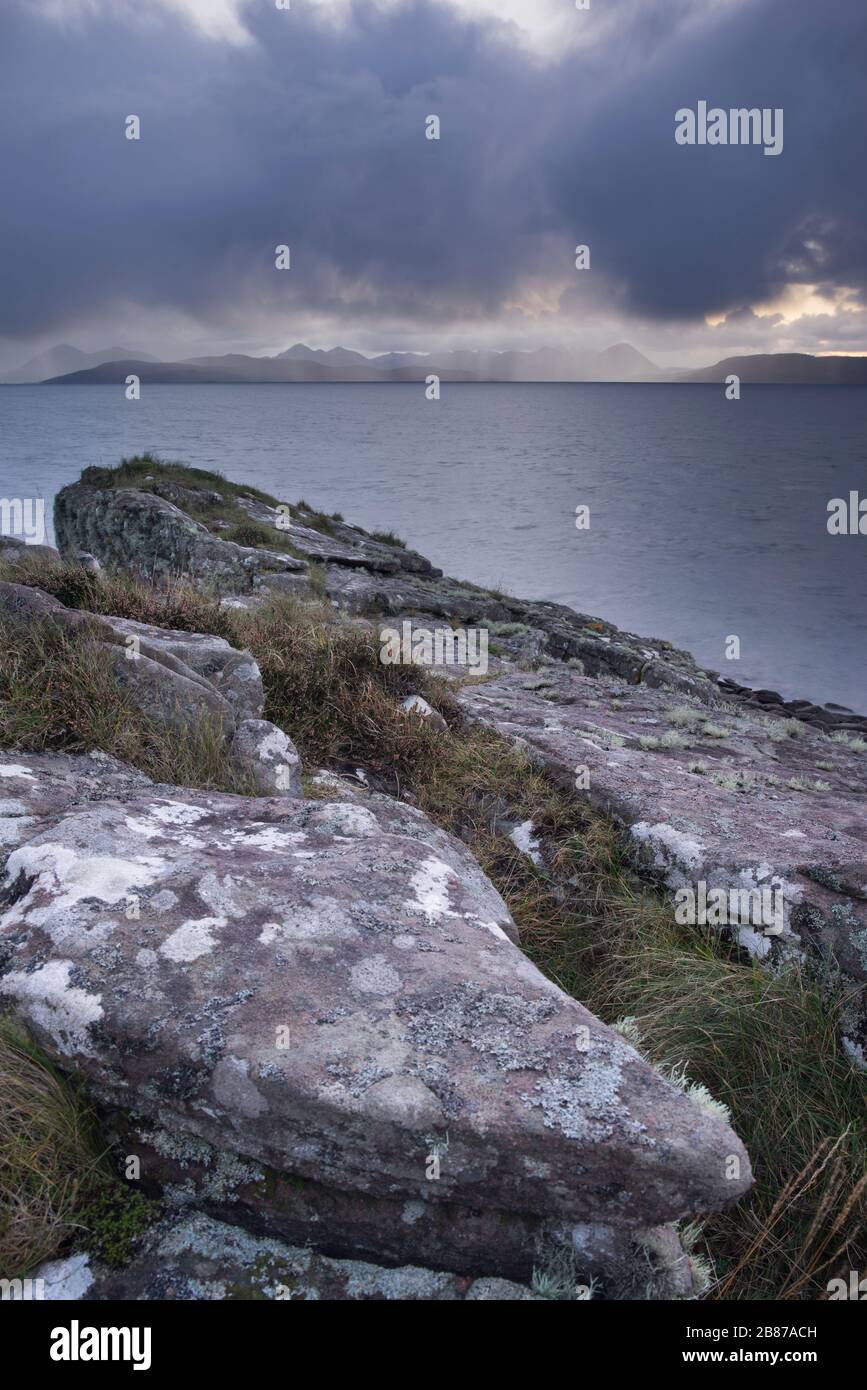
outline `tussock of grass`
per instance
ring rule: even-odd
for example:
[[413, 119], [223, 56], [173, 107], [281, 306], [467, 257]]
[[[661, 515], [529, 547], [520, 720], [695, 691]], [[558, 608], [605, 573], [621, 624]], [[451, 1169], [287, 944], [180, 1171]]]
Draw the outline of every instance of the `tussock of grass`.
[[[864, 1078], [852, 1069], [839, 1049], [838, 1034], [847, 1001], [844, 988], [794, 964], [775, 978], [712, 934], [677, 925], [668, 904], [633, 881], [621, 862], [615, 836], [607, 846], [598, 828], [588, 847], [586, 835], [571, 845], [577, 867], [595, 885], [599, 918], [593, 940], [587, 946], [582, 998], [609, 1022], [625, 1012], [635, 1018], [654, 1060], [668, 1068], [681, 1066], [731, 1112], [733, 1125], [748, 1147], [757, 1181], [752, 1193], [734, 1208], [709, 1220], [704, 1234], [720, 1279], [712, 1296], [734, 1298], [816, 1297], [823, 1291], [835, 1258], [850, 1268], [864, 1267], [866, 1205], [864, 1189], [865, 1131]], [[549, 944], [541, 964], [555, 971], [563, 946]], [[834, 1147], [835, 1163], [815, 1172], [816, 1155]], [[796, 1181], [802, 1172], [814, 1173], [812, 1181]]]
[[82, 752], [99, 749], [133, 765], [155, 781], [249, 793], [249, 785], [236, 773], [229, 762], [223, 730], [217, 721], [203, 721], [181, 741], [137, 710], [126, 693], [119, 688], [104, 648], [85, 632], [67, 633], [49, 620], [34, 621], [26, 626], [0, 618], [0, 745], [39, 752], [50, 751]]
[[402, 710], [399, 703], [406, 694], [420, 693], [445, 714], [452, 705], [444, 689], [420, 668], [383, 664], [379, 658], [379, 645], [371, 631], [319, 622], [303, 616], [304, 606], [276, 600], [243, 622], [243, 638], [260, 663], [266, 695], [266, 717], [283, 727], [296, 742], [306, 762], [339, 766], [363, 766], [395, 787], [405, 785], [410, 777], [421, 780], [437, 761], [437, 750], [444, 735], [430, 724]]
[[690, 739], [676, 730], [669, 730], [660, 736], [648, 735], [640, 735], [637, 740], [641, 748], [647, 750], [678, 748], [683, 748], [688, 746]]
[[843, 731], [838, 731], [829, 736], [831, 742], [842, 745], [854, 752], [861, 753], [867, 752], [867, 739], [861, 736]]
[[0, 1018], [0, 1278], [25, 1278], [39, 1264], [57, 1256], [67, 1247], [86, 1248], [110, 1265], [128, 1261], [139, 1238], [159, 1212], [159, 1206], [115, 1177], [105, 1155], [94, 1113], [77, 1082], [63, 1077], [21, 1031]]
[[52, 1257], [79, 1225], [79, 1210], [100, 1167], [92, 1117], [76, 1091], [65, 1083], [58, 1073], [8, 1022], [0, 1020], [0, 1277], [21, 1278], [38, 1263]]
[[220, 538], [245, 547], [261, 548], [291, 555], [296, 558], [304, 558], [288, 537], [275, 526], [271, 527], [259, 522], [247, 520], [238, 523], [229, 529], [220, 532]]
[[371, 539], [380, 543], [404, 549], [406, 549], [406, 541], [389, 529], [388, 531], [375, 531], [371, 533]]
[[757, 722], [771, 741], [780, 742], [796, 737], [805, 731], [805, 726], [796, 720], [790, 719], [776, 719], [768, 717], [759, 717]]
[[706, 708], [698, 704], [684, 703], [666, 710], [666, 717], [670, 723], [688, 728], [700, 723], [706, 716]]

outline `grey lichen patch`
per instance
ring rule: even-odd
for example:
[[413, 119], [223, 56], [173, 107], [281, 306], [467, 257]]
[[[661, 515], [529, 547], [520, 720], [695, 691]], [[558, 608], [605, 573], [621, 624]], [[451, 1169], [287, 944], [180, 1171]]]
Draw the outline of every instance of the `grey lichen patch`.
[[558, 1129], [569, 1138], [583, 1141], [598, 1142], [607, 1139], [624, 1120], [620, 1096], [624, 1064], [635, 1059], [632, 1049], [622, 1039], [596, 1039], [592, 1051], [577, 1056], [574, 1062], [560, 1064], [559, 1073], [550, 1074], [537, 1081], [531, 1092], [521, 1095], [525, 1103], [542, 1111], [545, 1127]]
[[[858, 931], [852, 932], [851, 941], [858, 955], [863, 968], [867, 972], [867, 927]], [[843, 910], [835, 907], [832, 911], [832, 915], [837, 912]], [[851, 915], [851, 905], [849, 909]]]
[[532, 1030], [557, 1012], [555, 1003], [547, 999], [530, 1000], [516, 994], [490, 993], [468, 984], [399, 1007], [398, 1013], [407, 1018], [409, 1031], [415, 1043], [429, 1053], [448, 1054], [457, 1042], [468, 1045], [504, 1072], [545, 1069], [550, 1050], [530, 1040]]

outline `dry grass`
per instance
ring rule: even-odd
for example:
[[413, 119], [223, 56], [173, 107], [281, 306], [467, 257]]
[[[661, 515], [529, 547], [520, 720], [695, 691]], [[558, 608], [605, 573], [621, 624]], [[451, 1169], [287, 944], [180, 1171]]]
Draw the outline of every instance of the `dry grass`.
[[0, 1278], [20, 1278], [41, 1261], [52, 1258], [80, 1224], [79, 1213], [95, 1178], [102, 1173], [93, 1117], [76, 1089], [65, 1082], [26, 1040], [7, 1023], [0, 1021]]
[[137, 768], [157, 782], [249, 793], [250, 787], [234, 770], [229, 760], [224, 733], [218, 721], [202, 721], [181, 740], [136, 709], [128, 695], [119, 689], [105, 650], [87, 633], [67, 633], [47, 619], [26, 626], [0, 618], [0, 745], [38, 752], [52, 751], [83, 752], [97, 748]]
[[204, 595], [190, 584], [180, 580], [167, 580], [158, 584], [149, 584], [123, 573], [114, 574], [104, 571], [94, 575], [75, 563], [49, 564], [37, 557], [26, 556], [18, 563], [0, 562], [0, 580], [37, 588], [49, 594], [65, 606], [102, 615], [112, 615], [164, 628], [192, 632], [208, 632], [230, 639], [234, 631], [230, 613], [221, 607], [218, 600]]

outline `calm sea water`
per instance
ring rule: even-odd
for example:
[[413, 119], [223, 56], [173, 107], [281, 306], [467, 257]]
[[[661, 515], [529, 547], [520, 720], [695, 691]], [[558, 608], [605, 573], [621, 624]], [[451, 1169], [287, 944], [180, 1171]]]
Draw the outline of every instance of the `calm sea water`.
[[[87, 464], [107, 465], [146, 449], [251, 482], [287, 501], [303, 498], [369, 528], [394, 529], [447, 573], [524, 596], [557, 600], [646, 636], [664, 637], [741, 682], [867, 711], [867, 537], [827, 535], [827, 502], [854, 489], [867, 495], [867, 390], [856, 388], [747, 387], [740, 402], [726, 402], [721, 387], [610, 385], [445, 385], [440, 402], [428, 402], [419, 385], [145, 386], [140, 402], [127, 402], [119, 387], [0, 387], [0, 497], [51, 497]], [[732, 633], [741, 639], [741, 659], [726, 661], [725, 640]], [[590, 530], [575, 529], [575, 508], [590, 506]]]

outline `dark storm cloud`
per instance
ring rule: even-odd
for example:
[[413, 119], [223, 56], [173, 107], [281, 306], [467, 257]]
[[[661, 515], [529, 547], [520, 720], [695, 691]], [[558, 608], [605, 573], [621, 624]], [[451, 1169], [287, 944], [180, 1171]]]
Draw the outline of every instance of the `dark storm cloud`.
[[[607, 1], [607, 41], [545, 65], [494, 39], [492, 26], [466, 22], [441, 5], [421, 2], [383, 13], [359, 3], [346, 27], [316, 25], [296, 5], [288, 15], [262, 3], [247, 12], [252, 43], [240, 47], [204, 39], [178, 22], [130, 27], [103, 14], [66, 29], [38, 17], [20, 0], [5, 0], [0, 26], [0, 135], [4, 194], [0, 228], [0, 333], [10, 338], [55, 332], [124, 303], [178, 309], [208, 323], [245, 312], [266, 317], [276, 305], [370, 320], [409, 318], [430, 322], [497, 313], [526, 276], [557, 283], [570, 275], [575, 242], [590, 242], [595, 276], [622, 311], [675, 320], [760, 302], [788, 280], [865, 286], [863, 135], [866, 112], [867, 7], [862, 0], [756, 0], [739, 7], [697, 6], [674, 0]], [[682, 148], [674, 143], [674, 111], [703, 99], [717, 105], [784, 107], [786, 148], [778, 159], [753, 148]], [[273, 247], [289, 242], [294, 266], [286, 275], [273, 270]], [[435, 111], [443, 120], [440, 143], [424, 140], [424, 117]], [[123, 121], [130, 112], [142, 118], [141, 142], [123, 139]], [[580, 314], [580, 278], [563, 307]]]

